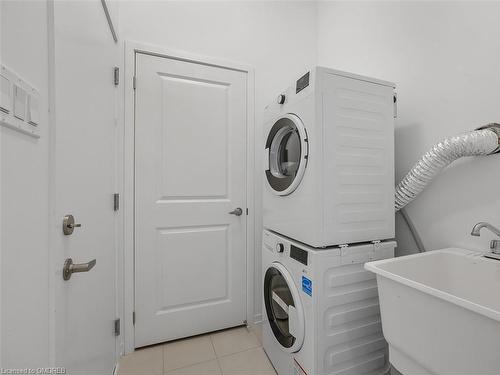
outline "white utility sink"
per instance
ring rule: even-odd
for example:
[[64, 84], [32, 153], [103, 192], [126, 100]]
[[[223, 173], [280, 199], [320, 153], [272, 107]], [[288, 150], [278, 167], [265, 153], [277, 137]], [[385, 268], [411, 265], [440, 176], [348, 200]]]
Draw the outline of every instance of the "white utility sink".
[[481, 253], [455, 248], [450, 248], [419, 254], [367, 263], [364, 268], [377, 274], [383, 332], [389, 344], [390, 360], [394, 367], [405, 375], [500, 375], [500, 261], [483, 257]]

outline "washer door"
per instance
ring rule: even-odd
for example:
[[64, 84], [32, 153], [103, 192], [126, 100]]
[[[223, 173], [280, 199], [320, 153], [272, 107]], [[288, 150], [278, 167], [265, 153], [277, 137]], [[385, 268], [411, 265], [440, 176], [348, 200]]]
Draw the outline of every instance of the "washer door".
[[283, 350], [290, 353], [297, 352], [302, 346], [304, 338], [304, 314], [299, 293], [290, 274], [282, 264], [274, 261], [266, 271], [264, 279], [264, 299], [267, 318], [273, 333], [276, 339], [280, 344]]
[[306, 130], [300, 118], [293, 114], [286, 114], [277, 120], [271, 128], [266, 143], [266, 152], [265, 156], [266, 164], [266, 175], [269, 185], [275, 194], [280, 195], [287, 195], [293, 192], [297, 188], [301, 181], [306, 168], [308, 153], [308, 143]]

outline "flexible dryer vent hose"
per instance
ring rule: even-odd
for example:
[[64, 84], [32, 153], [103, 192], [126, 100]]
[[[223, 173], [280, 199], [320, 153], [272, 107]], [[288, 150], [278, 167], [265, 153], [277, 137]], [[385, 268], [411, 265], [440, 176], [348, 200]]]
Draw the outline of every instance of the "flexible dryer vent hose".
[[399, 184], [396, 188], [395, 199], [395, 210], [398, 211], [404, 207], [414, 199], [439, 172], [454, 161], [460, 158], [470, 156], [480, 156], [492, 154], [500, 151], [500, 124], [493, 123], [481, 127], [471, 132], [445, 139], [432, 147], [415, 165]]

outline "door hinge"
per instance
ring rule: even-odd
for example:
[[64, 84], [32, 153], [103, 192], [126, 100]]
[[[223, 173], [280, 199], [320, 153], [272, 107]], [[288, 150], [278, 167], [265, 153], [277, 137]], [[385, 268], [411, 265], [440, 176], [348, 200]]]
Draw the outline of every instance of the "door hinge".
[[117, 86], [119, 85], [119, 67], [114, 67], [114, 85]]
[[120, 320], [119, 318], [114, 321], [114, 330], [115, 336], [119, 336], [120, 334]]
[[134, 310], [133, 312], [132, 316], [133, 315], [132, 319], [133, 321], [133, 325], [135, 325], [136, 319], [136, 314]]
[[118, 211], [119, 209], [119, 197], [120, 199], [119, 193], [115, 193], [113, 196], [113, 200], [114, 204], [113, 202], [114, 211]]
[[136, 87], [136, 80], [137, 82], [136, 77], [135, 75], [133, 78], [133, 88], [135, 91]]
[[398, 93], [394, 92], [393, 101], [393, 107], [394, 105], [393, 114], [394, 118], [397, 118], [397, 94]]

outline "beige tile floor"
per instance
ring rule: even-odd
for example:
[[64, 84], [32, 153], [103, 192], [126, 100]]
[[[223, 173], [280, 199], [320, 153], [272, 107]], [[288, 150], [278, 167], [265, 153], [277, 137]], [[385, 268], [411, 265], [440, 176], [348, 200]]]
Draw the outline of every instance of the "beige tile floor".
[[245, 327], [241, 327], [158, 345], [138, 350], [131, 354], [124, 357], [120, 360], [119, 375], [250, 375], [277, 375], [261, 346], [259, 329], [250, 330]]

